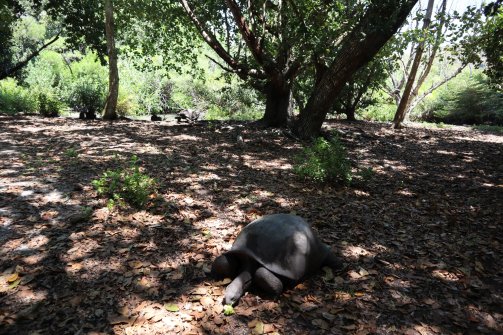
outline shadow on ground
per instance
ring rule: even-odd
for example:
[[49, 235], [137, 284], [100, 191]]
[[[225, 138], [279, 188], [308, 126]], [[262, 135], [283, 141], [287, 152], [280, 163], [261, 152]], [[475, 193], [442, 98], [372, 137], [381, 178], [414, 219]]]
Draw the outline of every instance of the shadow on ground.
[[[208, 334], [219, 333], [247, 334], [261, 321], [268, 330], [286, 334], [369, 334], [491, 334], [501, 330], [502, 280], [502, 187], [503, 137], [466, 131], [414, 129], [394, 131], [382, 124], [336, 122], [329, 126], [337, 129], [355, 165], [372, 168], [374, 176], [368, 181], [357, 180], [350, 188], [315, 184], [297, 179], [291, 171], [292, 158], [302, 146], [278, 131], [254, 129], [239, 123], [213, 123], [179, 126], [167, 123], [91, 121], [0, 117], [0, 271], [4, 272], [0, 306], [0, 332], [5, 334], [154, 333]], [[276, 299], [264, 299], [254, 293], [245, 296], [233, 316], [222, 316], [221, 298], [224, 286], [209, 279], [206, 274], [213, 258], [229, 247], [241, 226], [263, 214], [292, 211], [308, 219], [318, 230], [323, 239], [338, 251], [348, 266], [345, 273], [317, 275]], [[145, 172], [158, 180], [161, 201], [145, 212], [131, 209], [109, 210], [90, 185], [107, 169], [126, 165], [133, 154], [137, 155]], [[237, 141], [238, 134], [244, 138], [244, 143]]]

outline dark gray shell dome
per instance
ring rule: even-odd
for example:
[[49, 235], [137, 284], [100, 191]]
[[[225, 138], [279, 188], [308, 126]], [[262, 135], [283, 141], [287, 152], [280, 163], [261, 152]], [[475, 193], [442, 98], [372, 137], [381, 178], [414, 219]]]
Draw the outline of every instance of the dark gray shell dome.
[[269, 270], [274, 273], [296, 281], [310, 275], [315, 271], [319, 269], [330, 251], [329, 247], [322, 242], [305, 220], [300, 217], [289, 214], [276, 214], [265, 216], [250, 223], [240, 232], [228, 254], [244, 255], [256, 261]]

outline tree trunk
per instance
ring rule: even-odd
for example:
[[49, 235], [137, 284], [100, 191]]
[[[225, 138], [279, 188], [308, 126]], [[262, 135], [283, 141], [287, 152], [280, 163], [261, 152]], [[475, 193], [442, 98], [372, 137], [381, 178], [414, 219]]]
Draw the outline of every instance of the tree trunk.
[[[417, 0], [409, 1], [389, 1], [384, 5], [376, 3], [374, 8], [370, 8], [352, 33], [343, 41], [338, 55], [323, 75], [320, 81], [315, 86], [305, 108], [301, 111], [299, 117], [294, 126], [294, 130], [300, 138], [309, 139], [317, 136], [327, 115], [344, 86], [354, 73], [374, 57], [381, 48], [393, 35], [403, 23]], [[386, 25], [382, 26], [382, 17], [392, 18]]]
[[[407, 82], [398, 107], [394, 117], [394, 128], [401, 128], [403, 120], [405, 119], [406, 112], [408, 108], [411, 92], [412, 91], [416, 76], [421, 60], [424, 51], [425, 43], [425, 35], [418, 45], [412, 66]], [[430, 26], [433, 9], [434, 0], [429, 0], [426, 12], [423, 23], [422, 31], [425, 32]]]
[[291, 85], [283, 82], [277, 83], [269, 83], [266, 89], [266, 107], [264, 115], [260, 121], [261, 124], [267, 127], [284, 127], [288, 126], [293, 117], [293, 99]]
[[351, 107], [346, 108], [344, 112], [344, 113], [346, 116], [348, 121], [356, 121], [355, 114], [355, 109], [357, 109], [353, 106], [349, 106]]
[[103, 113], [103, 119], [108, 120], [112, 120], [117, 119], [116, 109], [119, 90], [119, 77], [117, 63], [117, 52], [115, 47], [114, 30], [114, 21], [113, 4], [112, 0], [105, 0], [105, 27], [107, 43], [107, 50], [109, 62], [109, 90]]

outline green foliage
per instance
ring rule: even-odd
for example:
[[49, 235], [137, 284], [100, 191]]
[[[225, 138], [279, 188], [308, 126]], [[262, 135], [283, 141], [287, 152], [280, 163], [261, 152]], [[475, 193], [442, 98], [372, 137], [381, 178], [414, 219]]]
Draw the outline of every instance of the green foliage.
[[359, 114], [364, 120], [370, 120], [384, 122], [389, 122], [393, 120], [397, 107], [396, 105], [387, 103], [383, 101], [370, 105], [366, 108], [360, 111]]
[[495, 133], [503, 134], [503, 126], [482, 125], [476, 125], [472, 127], [474, 128], [473, 129], [479, 130], [479, 131]]
[[88, 54], [81, 60], [72, 64], [72, 72], [67, 72], [61, 88], [61, 94], [71, 108], [79, 113], [83, 112], [95, 114], [104, 106], [107, 90], [107, 74], [106, 70], [98, 61], [94, 54]]
[[36, 50], [47, 35], [45, 24], [41, 24], [35, 17], [41, 17], [40, 13], [42, 2], [38, 1], [2, 0], [0, 4], [0, 76], [7, 74], [17, 63]]
[[49, 117], [55, 117], [60, 115], [64, 107], [64, 105], [51, 94], [49, 93], [40, 92], [38, 97], [39, 107], [39, 113], [44, 116]]
[[63, 83], [65, 77], [69, 71], [61, 54], [55, 51], [46, 50], [40, 54], [40, 56], [26, 67], [25, 74], [24, 83], [30, 87], [34, 91], [54, 94], [59, 96], [60, 92], [60, 88]]
[[467, 73], [457, 80], [452, 81], [445, 86], [427, 103], [422, 108], [421, 120], [457, 124], [482, 124], [503, 125], [503, 93], [496, 90], [489, 83], [487, 78], [479, 72], [471, 76]]
[[154, 179], [141, 172], [138, 163], [138, 158], [133, 156], [130, 162], [130, 166], [126, 168], [121, 168], [114, 170], [108, 170], [98, 179], [91, 181], [99, 195], [107, 196], [109, 199], [109, 206], [122, 205], [127, 202], [134, 207], [139, 208], [144, 208], [149, 199], [149, 195], [155, 192], [156, 188], [156, 183]]
[[488, 18], [483, 28], [481, 43], [483, 49], [486, 57], [486, 62], [487, 66], [485, 70], [486, 73], [491, 80], [491, 83], [503, 91], [503, 39], [500, 37], [503, 36], [503, 6], [499, 6], [499, 10], [495, 9], [491, 17]]
[[222, 120], [226, 119], [239, 120], [257, 120], [263, 115], [263, 104], [260, 100], [256, 92], [237, 83], [231, 83], [218, 90], [207, 91], [206, 96], [208, 99], [206, 119], [211, 120]]
[[7, 78], [7, 79], [0, 81], [0, 111], [9, 114], [14, 114], [22, 112], [31, 113], [36, 112], [38, 105], [37, 96], [30, 90], [18, 85], [16, 81], [12, 78]]
[[302, 153], [294, 158], [294, 172], [301, 177], [310, 179], [321, 182], [329, 181], [338, 183], [349, 184], [352, 179], [351, 165], [344, 147], [337, 136], [333, 136], [330, 140], [326, 140], [320, 137], [310, 146], [305, 148]]
[[76, 149], [74, 148], [70, 148], [66, 149], [64, 153], [66, 157], [71, 158], [76, 158], [78, 157], [78, 153]]
[[118, 106], [120, 107], [118, 113], [121, 115], [129, 114], [130, 115], [142, 115], [159, 114], [168, 110], [171, 96], [172, 86], [172, 82], [167, 79], [167, 74], [165, 70], [158, 68], [140, 68], [137, 63], [143, 61], [150, 59], [150, 57], [141, 57], [129, 55], [126, 57], [122, 57], [119, 61], [119, 69], [121, 81]]

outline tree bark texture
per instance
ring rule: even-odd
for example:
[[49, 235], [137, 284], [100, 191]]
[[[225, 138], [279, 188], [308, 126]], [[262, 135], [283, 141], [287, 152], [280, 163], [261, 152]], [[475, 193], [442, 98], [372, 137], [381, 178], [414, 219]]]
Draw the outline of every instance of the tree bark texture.
[[[298, 136], [305, 139], [310, 139], [317, 136], [327, 115], [344, 86], [354, 73], [374, 57], [381, 48], [393, 35], [404, 22], [417, 0], [401, 1], [394, 1], [379, 2], [370, 7], [358, 25], [345, 39], [338, 54], [315, 87], [305, 107], [300, 113], [299, 117], [295, 124], [294, 129]], [[383, 23], [384, 17], [388, 18], [387, 22]]]
[[264, 115], [260, 122], [263, 125], [267, 127], [285, 127], [293, 120], [293, 99], [291, 86], [285, 82], [268, 83], [266, 90], [266, 107]]
[[[425, 46], [425, 38], [423, 38], [418, 45], [415, 55], [413, 63], [404, 90], [402, 94], [401, 99], [394, 117], [394, 128], [400, 128], [405, 117], [409, 104], [411, 94], [416, 77], [418, 69], [420, 65]], [[423, 23], [422, 30], [424, 32], [428, 29], [431, 23], [431, 19], [433, 11], [434, 0], [429, 0], [428, 3], [426, 12]]]
[[117, 62], [118, 61], [117, 52], [115, 47], [114, 16], [113, 4], [112, 0], [105, 0], [105, 28], [107, 44], [107, 49], [109, 64], [109, 90], [104, 109], [103, 115], [103, 119], [108, 120], [112, 120], [117, 119], [117, 115], [116, 111], [119, 89], [119, 76]]

